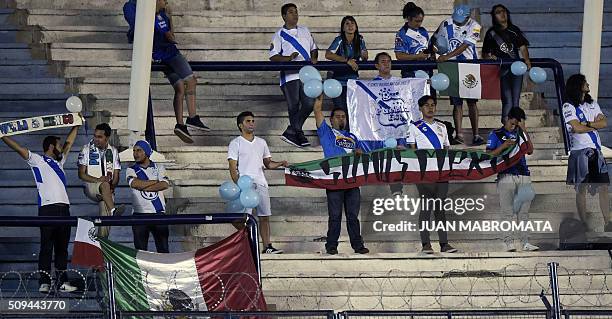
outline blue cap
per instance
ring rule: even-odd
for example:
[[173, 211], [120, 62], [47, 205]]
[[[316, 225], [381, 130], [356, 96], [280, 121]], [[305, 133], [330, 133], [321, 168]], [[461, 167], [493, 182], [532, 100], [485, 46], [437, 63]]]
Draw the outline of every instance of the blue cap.
[[147, 141], [143, 140], [140, 140], [136, 142], [134, 146], [136, 147], [137, 146], [141, 148], [144, 152], [147, 157], [150, 157], [152, 153], [152, 149], [150, 145]]
[[463, 4], [462, 4], [455, 7], [454, 10], [452, 17], [453, 21], [457, 23], [462, 23], [466, 21], [470, 16], [470, 12], [471, 10], [470, 6]]

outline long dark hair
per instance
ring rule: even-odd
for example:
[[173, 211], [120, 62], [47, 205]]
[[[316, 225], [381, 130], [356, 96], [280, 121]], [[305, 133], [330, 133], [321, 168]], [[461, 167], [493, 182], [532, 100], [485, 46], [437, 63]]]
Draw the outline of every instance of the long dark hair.
[[[496, 20], [495, 13], [496, 9], [501, 8], [506, 11], [507, 20], [507, 24], [508, 30], [511, 26], [515, 27], [513, 31], [517, 29], [512, 22], [510, 11], [502, 4], [497, 4], [492, 7], [492, 8], [490, 12], [492, 23], [492, 27], [500, 37], [502, 37], [505, 42], [511, 42], [511, 39], [507, 38], [506, 33], [502, 32], [503, 28], [501, 24]], [[521, 30], [520, 35], [524, 35]]]
[[352, 42], [353, 52], [353, 56], [348, 58], [352, 58], [356, 60], [359, 60], [361, 56], [361, 45], [360, 47], [362, 36], [361, 38], [356, 20], [353, 16], [346, 16], [341, 20], [340, 29], [340, 34], [342, 41], [343, 51], [346, 56], [348, 53], [348, 41], [345, 34], [343, 30], [344, 23], [348, 20], [352, 21], [355, 25], [355, 33]]
[[587, 93], [584, 95], [584, 99], [582, 99], [582, 89], [583, 85], [587, 82], [585, 76], [579, 73], [573, 75], [569, 77], [566, 83], [565, 93], [565, 97], [566, 101], [576, 107], [580, 105], [585, 102], [592, 103], [593, 101], [592, 97]]

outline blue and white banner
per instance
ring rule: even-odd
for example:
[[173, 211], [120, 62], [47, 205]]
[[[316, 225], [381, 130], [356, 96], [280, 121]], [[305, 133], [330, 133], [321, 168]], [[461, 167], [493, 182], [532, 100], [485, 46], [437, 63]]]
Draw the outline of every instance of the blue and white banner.
[[380, 143], [389, 138], [402, 139], [406, 137], [410, 121], [416, 121], [422, 118], [417, 102], [420, 97], [429, 94], [429, 86], [426, 79], [410, 78], [402, 79], [378, 80], [365, 81], [361, 80], [349, 80], [347, 84], [347, 101], [350, 130], [360, 141], [372, 144]]

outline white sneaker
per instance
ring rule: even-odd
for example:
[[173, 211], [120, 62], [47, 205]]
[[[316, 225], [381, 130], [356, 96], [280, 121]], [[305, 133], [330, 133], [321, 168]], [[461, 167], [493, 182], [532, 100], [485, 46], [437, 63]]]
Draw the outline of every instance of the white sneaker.
[[41, 293], [45, 293], [45, 294], [49, 293], [50, 289], [50, 284], [41, 284], [39, 288], [39, 292]]
[[77, 290], [77, 287], [73, 286], [68, 283], [65, 283], [61, 285], [58, 290], [61, 292], [72, 292]]
[[525, 243], [522, 249], [524, 251], [538, 251], [539, 249], [539, 247], [531, 244], [529, 243]]
[[398, 197], [402, 196], [403, 193], [400, 191], [396, 191], [398, 192], [393, 192], [391, 195], [392, 198]]
[[507, 241], [506, 243], [505, 241], [506, 251], [507, 252], [516, 252], [516, 248], [513, 241]]

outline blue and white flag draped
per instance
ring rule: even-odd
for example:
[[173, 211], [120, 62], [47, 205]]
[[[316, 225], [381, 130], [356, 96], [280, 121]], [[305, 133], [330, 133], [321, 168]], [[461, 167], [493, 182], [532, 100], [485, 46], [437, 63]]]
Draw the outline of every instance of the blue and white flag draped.
[[417, 102], [420, 97], [429, 94], [430, 89], [426, 79], [405, 78], [401, 79], [362, 81], [364, 80], [349, 80], [347, 84], [347, 103], [349, 115], [350, 131], [368, 148], [363, 151], [369, 151], [384, 147], [384, 141], [389, 138], [395, 138], [399, 140], [400, 144], [405, 137], [410, 123], [422, 118]]

